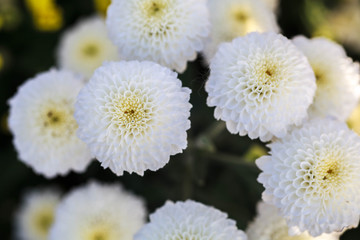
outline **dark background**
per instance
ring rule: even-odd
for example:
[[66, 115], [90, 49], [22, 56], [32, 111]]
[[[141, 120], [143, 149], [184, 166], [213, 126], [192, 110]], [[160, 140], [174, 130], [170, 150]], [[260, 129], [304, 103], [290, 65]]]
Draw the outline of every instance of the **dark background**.
[[[225, 130], [217, 132], [211, 131], [218, 126], [213, 116], [213, 109], [206, 107], [206, 94], [203, 86], [208, 74], [208, 69], [202, 65], [201, 57], [194, 62], [190, 63], [186, 72], [179, 76], [184, 85], [192, 89], [191, 101], [193, 105], [191, 119], [192, 127], [188, 132], [190, 144], [197, 147], [192, 147], [184, 153], [172, 157], [169, 163], [162, 169], [156, 172], [146, 172], [144, 177], [126, 174], [121, 177], [117, 177], [109, 170], [104, 170], [96, 160], [88, 168], [84, 174], [74, 174], [49, 180], [36, 174], [28, 167], [17, 159], [17, 155], [12, 144], [12, 137], [6, 126], [6, 120], [8, 109], [7, 101], [16, 91], [17, 87], [29, 78], [56, 65], [55, 58], [55, 51], [61, 35], [66, 29], [80, 19], [95, 14], [93, 0], [61, 0], [56, 2], [63, 10], [63, 26], [57, 31], [39, 31], [34, 27], [31, 14], [23, 1], [12, 1], [17, 10], [11, 13], [5, 11], [1, 5], [4, 0], [0, 0], [0, 14], [11, 14], [11, 27], [0, 29], [0, 53], [4, 57], [5, 65], [0, 71], [0, 115], [1, 121], [0, 144], [0, 239], [12, 239], [13, 215], [20, 203], [24, 191], [40, 187], [57, 186], [65, 192], [87, 182], [90, 178], [108, 182], [121, 182], [125, 188], [145, 198], [150, 213], [164, 204], [167, 199], [174, 200], [182, 200], [190, 198], [218, 208], [228, 213], [230, 217], [236, 220], [240, 229], [245, 229], [248, 223], [255, 215], [255, 205], [261, 199], [262, 186], [256, 181], [259, 171], [253, 162], [259, 153], [266, 151], [264, 144], [258, 141], [252, 141], [247, 137], [232, 135]], [[301, 33], [310, 37], [313, 30], [313, 24], [317, 21], [311, 10], [318, 6], [311, 6], [311, 0], [283, 0], [278, 10], [278, 21], [284, 35], [290, 38]], [[360, 239], [360, 229], [355, 229], [346, 232], [341, 239]], [[317, 2], [330, 9], [336, 9], [338, 1], [312, 1]], [[350, 47], [346, 47], [347, 53], [355, 59], [359, 60], [360, 56]]]

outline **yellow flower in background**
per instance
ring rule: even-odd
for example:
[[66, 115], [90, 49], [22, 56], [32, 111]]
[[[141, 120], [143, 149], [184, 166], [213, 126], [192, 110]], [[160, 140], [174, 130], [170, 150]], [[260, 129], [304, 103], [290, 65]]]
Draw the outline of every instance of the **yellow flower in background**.
[[349, 127], [350, 128], [358, 134], [360, 135], [360, 104], [358, 104], [358, 105], [353, 111], [349, 118], [348, 117], [347, 123]]
[[55, 31], [61, 28], [63, 24], [63, 18], [62, 9], [57, 5], [56, 4], [54, 0], [26, 0], [26, 4], [33, 17], [33, 21], [36, 28], [41, 31]]
[[111, 2], [111, 0], [94, 0], [94, 5], [97, 12], [103, 16], [106, 16], [106, 13], [107, 9]]

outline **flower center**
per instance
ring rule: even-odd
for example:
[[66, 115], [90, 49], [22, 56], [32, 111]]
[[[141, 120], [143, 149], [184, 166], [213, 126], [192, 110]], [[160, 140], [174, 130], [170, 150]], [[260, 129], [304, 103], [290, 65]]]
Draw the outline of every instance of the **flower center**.
[[148, 17], [153, 18], [157, 18], [161, 17], [163, 13], [167, 6], [167, 4], [166, 0], [149, 0], [145, 2], [143, 6], [143, 10]]
[[328, 188], [328, 185], [335, 186], [340, 182], [341, 178], [342, 166], [338, 160], [334, 159], [325, 159], [321, 161], [320, 161], [318, 165], [315, 167], [314, 172], [315, 178], [318, 178], [319, 183], [322, 189], [323, 188]]
[[265, 61], [261, 63], [260, 63], [256, 70], [257, 83], [260, 85], [266, 86], [274, 84], [278, 82], [279, 78], [279, 72], [277, 66], [273, 62], [269, 61]]
[[87, 44], [82, 50], [83, 54], [87, 57], [96, 57], [98, 55], [99, 51], [99, 47], [95, 44]]
[[124, 99], [119, 105], [119, 109], [118, 114], [120, 120], [126, 128], [135, 128], [142, 124], [142, 120], [145, 118], [146, 112], [145, 108], [144, 107], [144, 102], [143, 102], [135, 95]]
[[73, 116], [74, 111], [71, 102], [64, 101], [59, 103], [51, 102], [46, 105], [40, 113], [39, 119], [40, 127], [40, 134], [44, 136], [49, 136], [55, 138], [64, 137], [68, 137], [74, 133], [78, 127], [76, 121]]
[[111, 113], [111, 119], [115, 125], [115, 127], [121, 131], [125, 131], [125, 134], [133, 135], [144, 132], [149, 126], [149, 124], [152, 120], [152, 108], [151, 99], [147, 95], [140, 92], [139, 90], [135, 92], [127, 92], [122, 96], [118, 98], [114, 98], [108, 109], [109, 113]]
[[235, 21], [242, 24], [246, 23], [246, 22], [249, 18], [250, 17], [247, 10], [245, 8], [237, 6], [238, 7], [235, 7], [231, 8], [231, 15]]
[[44, 209], [37, 215], [35, 220], [34, 222], [36, 225], [37, 232], [41, 235], [46, 236], [53, 222], [54, 218], [54, 214], [53, 209]]

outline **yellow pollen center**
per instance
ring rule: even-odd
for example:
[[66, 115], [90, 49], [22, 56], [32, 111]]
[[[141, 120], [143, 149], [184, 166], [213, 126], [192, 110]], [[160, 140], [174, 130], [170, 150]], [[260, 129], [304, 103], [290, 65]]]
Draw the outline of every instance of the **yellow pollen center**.
[[71, 102], [64, 101], [62, 102], [56, 102], [58, 103], [52, 102], [48, 103], [40, 113], [38, 121], [39, 121], [40, 126], [39, 130], [39, 134], [45, 136], [49, 136], [53, 138], [58, 138], [60, 137], [65, 139], [68, 137], [73, 135], [76, 130], [78, 126], [73, 116], [74, 110]]
[[238, 10], [240, 11], [237, 11], [233, 13], [235, 15], [233, 15], [236, 21], [243, 23], [247, 21], [249, 17], [245, 11]]
[[146, 120], [148, 117], [148, 111], [145, 106], [145, 102], [138, 96], [136, 95], [133, 95], [126, 97], [119, 102], [117, 108], [116, 114], [120, 121], [120, 124], [127, 129], [132, 129], [139, 128], [144, 127], [142, 126], [146, 124]]
[[83, 54], [88, 57], [93, 57], [97, 56], [99, 52], [99, 47], [94, 44], [89, 44], [85, 46], [82, 50]]
[[278, 81], [278, 75], [277, 68], [275, 64], [269, 62], [265, 62], [258, 70], [257, 68], [258, 83], [262, 85], [269, 85]]
[[46, 236], [53, 222], [54, 218], [54, 216], [53, 209], [47, 209], [47, 208], [42, 211], [35, 217], [35, 221], [34, 221], [37, 232], [41, 235]]
[[167, 6], [166, 0], [149, 0], [151, 1], [146, 1], [143, 6], [143, 9], [147, 16], [152, 18], [153, 17], [160, 17], [164, 11], [164, 10]]
[[342, 166], [340, 162], [338, 160], [334, 159], [324, 159], [315, 167], [314, 172], [315, 177], [319, 182], [322, 188], [327, 188], [329, 184], [330, 185], [333, 186], [338, 184], [341, 179]]

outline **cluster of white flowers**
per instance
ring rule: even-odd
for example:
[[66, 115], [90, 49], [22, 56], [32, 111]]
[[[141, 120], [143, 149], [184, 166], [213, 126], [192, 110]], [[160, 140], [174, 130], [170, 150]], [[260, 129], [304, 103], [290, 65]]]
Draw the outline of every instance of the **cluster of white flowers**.
[[265, 142], [269, 141], [270, 155], [259, 158], [255, 163], [262, 171], [257, 180], [265, 187], [259, 207], [259, 215], [247, 230], [248, 236], [236, 227], [236, 223], [219, 210], [190, 200], [183, 202], [168, 202], [150, 216], [150, 222], [144, 225], [146, 211], [142, 200], [125, 191], [118, 185], [104, 185], [93, 182], [70, 193], [60, 203], [60, 195], [56, 192], [47, 191], [28, 196], [16, 219], [18, 237], [25, 240], [41, 239], [140, 240], [248, 240], [337, 240], [342, 231], [358, 225], [360, 214], [360, 137], [349, 129], [344, 123], [360, 100], [360, 66], [348, 57], [342, 46], [323, 38], [308, 39], [300, 35], [291, 40], [280, 34], [275, 15], [278, 1], [268, 0], [112, 0], [105, 22], [99, 16], [84, 20], [63, 35], [57, 53], [60, 70], [53, 69], [40, 74], [24, 83], [10, 101], [9, 127], [14, 136], [14, 144], [22, 161], [48, 178], [66, 174], [70, 171], [83, 172], [94, 156], [104, 168], [109, 168], [118, 176], [128, 172], [143, 175], [146, 170], [155, 171], [167, 164], [171, 156], [180, 153], [187, 148], [187, 131], [190, 127], [190, 89], [182, 86], [177, 74], [186, 71], [187, 62], [195, 59], [198, 52], [202, 52], [210, 66], [210, 74], [205, 86], [208, 107], [215, 107], [214, 118], [224, 121], [229, 132]]

